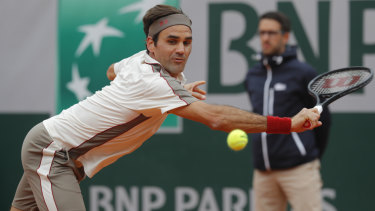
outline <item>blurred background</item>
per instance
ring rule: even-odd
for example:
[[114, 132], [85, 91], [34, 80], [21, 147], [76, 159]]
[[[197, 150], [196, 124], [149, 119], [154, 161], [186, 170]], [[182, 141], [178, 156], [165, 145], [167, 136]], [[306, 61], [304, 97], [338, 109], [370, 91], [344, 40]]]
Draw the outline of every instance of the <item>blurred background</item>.
[[[181, 8], [193, 21], [193, 50], [185, 71], [188, 81], [206, 80], [207, 84], [203, 88], [208, 91], [207, 102], [234, 106], [247, 110], [252, 110], [243, 86], [246, 71], [256, 62], [254, 56], [260, 49], [258, 36], [256, 32], [259, 15], [270, 10], [279, 10], [287, 14], [292, 21], [291, 43], [299, 46], [298, 57], [314, 66], [320, 73], [348, 66], [366, 66], [373, 69], [375, 62], [375, 1], [325, 0], [271, 0], [267, 1], [255, 0], [106, 0], [77, 1], [73, 0], [1, 0], [0, 8], [0, 124], [2, 147], [1, 159], [2, 164], [0, 209], [5, 211], [9, 208], [22, 171], [20, 153], [24, 136], [33, 125], [55, 114], [90, 95], [109, 83], [105, 74], [109, 65], [144, 49], [145, 37], [143, 33], [142, 18], [145, 12], [156, 4], [167, 4]], [[170, 115], [157, 134], [132, 154], [122, 158], [96, 175], [83, 181], [81, 187], [88, 210], [144, 210], [247, 210], [254, 211], [252, 205], [252, 170], [251, 145], [238, 152], [230, 151], [226, 144], [226, 133], [212, 130], [203, 125]], [[374, 152], [375, 83], [373, 82], [362, 90], [339, 100], [330, 106], [333, 116], [333, 120], [329, 143], [322, 161], [323, 192], [323, 211], [344, 210], [374, 210], [375, 182]]]

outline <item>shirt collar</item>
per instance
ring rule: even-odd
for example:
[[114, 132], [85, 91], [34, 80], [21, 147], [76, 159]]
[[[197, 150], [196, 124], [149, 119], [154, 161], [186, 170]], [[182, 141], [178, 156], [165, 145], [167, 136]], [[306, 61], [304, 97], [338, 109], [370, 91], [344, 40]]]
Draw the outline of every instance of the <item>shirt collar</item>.
[[[146, 51], [145, 49], [144, 52], [145, 63], [150, 64], [155, 64], [160, 66], [164, 71], [170, 75], [168, 71], [166, 71], [164, 67], [156, 60], [151, 57]], [[184, 85], [185, 84], [187, 80], [183, 73], [180, 73], [177, 77], [176, 79]]]

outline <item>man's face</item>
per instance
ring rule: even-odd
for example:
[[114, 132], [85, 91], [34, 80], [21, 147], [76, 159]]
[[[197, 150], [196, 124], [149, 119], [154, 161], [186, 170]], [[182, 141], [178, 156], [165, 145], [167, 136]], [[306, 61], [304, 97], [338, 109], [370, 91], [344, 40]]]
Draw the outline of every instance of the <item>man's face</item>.
[[192, 49], [192, 33], [190, 28], [184, 25], [176, 25], [167, 28], [160, 32], [156, 46], [154, 42], [151, 37], [147, 37], [147, 47], [150, 52], [150, 56], [159, 62], [173, 77], [177, 77], [183, 71], [187, 61]]
[[281, 30], [281, 25], [276, 21], [272, 19], [262, 19], [259, 23], [258, 30], [261, 42], [261, 45], [263, 54], [267, 56], [272, 55], [277, 55], [282, 54], [285, 50], [285, 45], [287, 44], [289, 37], [289, 33], [283, 33]]

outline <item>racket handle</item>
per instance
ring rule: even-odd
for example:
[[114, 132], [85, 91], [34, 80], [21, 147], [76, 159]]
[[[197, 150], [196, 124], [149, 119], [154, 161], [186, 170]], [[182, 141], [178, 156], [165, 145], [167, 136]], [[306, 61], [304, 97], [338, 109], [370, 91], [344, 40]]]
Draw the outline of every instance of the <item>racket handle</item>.
[[[316, 108], [320, 114], [322, 113], [323, 109], [322, 105], [317, 105], [313, 108]], [[309, 122], [308, 120], [304, 123], [303, 127], [308, 128], [311, 126], [310, 120]]]
[[316, 105], [314, 108], [318, 109], [318, 112], [321, 114], [323, 110], [323, 109], [322, 105]]

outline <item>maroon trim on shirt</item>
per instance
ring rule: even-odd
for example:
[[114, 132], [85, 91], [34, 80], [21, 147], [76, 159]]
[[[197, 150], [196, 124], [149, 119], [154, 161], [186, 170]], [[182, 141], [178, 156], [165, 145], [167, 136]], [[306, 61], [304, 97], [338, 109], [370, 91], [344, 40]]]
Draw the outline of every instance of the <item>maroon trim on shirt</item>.
[[69, 150], [69, 156], [75, 160], [79, 158], [81, 156], [85, 154], [92, 149], [102, 145], [116, 137], [126, 132], [145, 121], [151, 117], [147, 117], [142, 114], [139, 115], [139, 116], [130, 121], [125, 123], [108, 129], [102, 132], [97, 134], [88, 140], [85, 141], [78, 146]]

